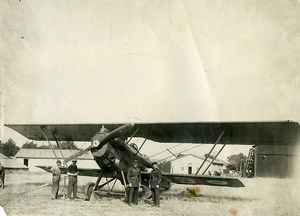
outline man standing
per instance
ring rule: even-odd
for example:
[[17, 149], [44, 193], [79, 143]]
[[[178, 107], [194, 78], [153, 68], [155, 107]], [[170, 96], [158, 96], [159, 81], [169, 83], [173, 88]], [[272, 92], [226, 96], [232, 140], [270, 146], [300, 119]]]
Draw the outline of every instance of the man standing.
[[136, 206], [138, 204], [139, 192], [139, 188], [141, 180], [140, 168], [138, 166], [138, 161], [136, 160], [133, 161], [133, 166], [128, 169], [127, 178], [127, 180], [129, 184], [130, 189], [129, 194], [129, 205], [132, 205], [132, 201]]
[[161, 181], [162, 177], [162, 172], [159, 168], [156, 162], [153, 162], [152, 167], [153, 165], [153, 171], [152, 169], [150, 179], [149, 186], [150, 190], [151, 188], [152, 194], [152, 198], [154, 206], [160, 207], [160, 200], [159, 185]]
[[61, 169], [60, 171], [61, 161], [59, 160], [57, 160], [56, 165], [55, 165], [51, 168], [52, 176], [52, 184], [51, 199], [54, 200], [58, 198], [59, 185], [61, 176]]
[[5, 171], [4, 167], [0, 162], [0, 182], [1, 180], [0, 185], [0, 189], [2, 187], [3, 189], [4, 185], [5, 175]]
[[77, 161], [75, 158], [73, 161], [72, 159], [72, 163], [68, 168], [68, 170], [67, 175], [69, 176], [68, 187], [68, 197], [71, 202], [72, 191], [73, 193], [73, 197], [74, 199], [77, 198], [77, 177], [78, 173], [77, 164], [76, 166]]

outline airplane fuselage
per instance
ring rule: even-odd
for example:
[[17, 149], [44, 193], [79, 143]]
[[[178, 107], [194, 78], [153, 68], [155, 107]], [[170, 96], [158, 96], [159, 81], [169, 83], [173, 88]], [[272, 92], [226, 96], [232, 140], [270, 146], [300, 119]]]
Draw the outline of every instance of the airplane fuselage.
[[[139, 153], [136, 144], [126, 144], [121, 138], [116, 138], [111, 140], [105, 144], [91, 149], [91, 152], [95, 160], [99, 167], [103, 170], [116, 171], [120, 171], [122, 170], [126, 172], [128, 168], [133, 164], [133, 160], [138, 160], [140, 169], [144, 170], [147, 168], [151, 168], [153, 163], [143, 155]], [[101, 138], [105, 136], [105, 134], [97, 133], [92, 139], [92, 143], [98, 140], [101, 142]]]

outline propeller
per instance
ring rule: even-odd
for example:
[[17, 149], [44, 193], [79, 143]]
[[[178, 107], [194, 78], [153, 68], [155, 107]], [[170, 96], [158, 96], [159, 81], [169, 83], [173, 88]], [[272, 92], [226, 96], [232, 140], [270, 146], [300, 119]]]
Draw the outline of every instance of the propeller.
[[67, 163], [73, 160], [74, 159], [79, 157], [85, 154], [89, 151], [94, 148], [99, 148], [100, 145], [100, 148], [105, 144], [112, 139], [119, 137], [124, 135], [134, 127], [134, 123], [128, 123], [126, 124], [121, 126], [112, 131], [107, 134], [101, 139], [92, 139], [91, 145], [84, 149], [72, 155], [65, 160], [65, 163]]

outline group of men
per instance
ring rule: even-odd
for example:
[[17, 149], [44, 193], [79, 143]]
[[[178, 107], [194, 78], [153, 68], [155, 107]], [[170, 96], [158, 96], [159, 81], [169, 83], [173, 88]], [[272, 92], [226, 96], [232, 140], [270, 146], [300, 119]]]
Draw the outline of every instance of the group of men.
[[[134, 160], [132, 167], [129, 168], [127, 174], [128, 187], [129, 187], [128, 203], [131, 207], [133, 204], [137, 205], [139, 196], [139, 188], [141, 185], [141, 172], [137, 160]], [[149, 187], [152, 191], [152, 195], [153, 205], [159, 207], [160, 205], [160, 200], [159, 185], [161, 181], [162, 177], [162, 172], [159, 168], [157, 162], [152, 163], [153, 169], [150, 176]], [[72, 160], [72, 164], [68, 168], [68, 173], [67, 171], [68, 179], [68, 191], [67, 196], [68, 200], [72, 200], [72, 192], [73, 194], [73, 199], [77, 198], [77, 179], [78, 171], [76, 163], [77, 163], [77, 160]], [[58, 198], [59, 184], [61, 177], [61, 171], [60, 169], [61, 165], [61, 161], [57, 159], [56, 165], [51, 168], [52, 176], [52, 184], [53, 182], [52, 188], [51, 199], [55, 200]]]
[[[67, 198], [70, 202], [72, 198], [72, 192], [73, 194], [73, 199], [76, 199], [77, 197], [77, 179], [78, 171], [76, 163], [77, 163], [77, 160], [72, 160], [72, 164], [68, 167], [67, 176], [68, 174], [68, 187]], [[51, 168], [52, 176], [52, 184], [51, 199], [54, 200], [58, 198], [59, 184], [61, 177], [61, 171], [60, 169], [61, 165], [61, 161], [59, 160], [57, 160], [56, 165], [55, 165]]]
[[[138, 165], [138, 161], [134, 159], [133, 164], [133, 166], [128, 169], [127, 176], [127, 178], [129, 189], [128, 205], [132, 206], [132, 203], [136, 205], [138, 204], [138, 200], [139, 188], [141, 184], [141, 174], [140, 169]], [[152, 165], [153, 167], [153, 171], [152, 169], [149, 183], [149, 187], [152, 191], [152, 195], [153, 205], [159, 207], [160, 205], [160, 200], [159, 195], [160, 197], [159, 189], [159, 185], [161, 181], [162, 177], [162, 172], [159, 168], [157, 163], [155, 161]]]

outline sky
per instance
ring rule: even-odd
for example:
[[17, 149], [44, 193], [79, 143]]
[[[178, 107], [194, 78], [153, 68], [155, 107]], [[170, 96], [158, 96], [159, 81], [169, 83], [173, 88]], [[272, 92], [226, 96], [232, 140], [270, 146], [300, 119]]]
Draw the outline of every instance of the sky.
[[[248, 0], [236, 1], [186, 1], [182, 0], [166, 1], [145, 0], [113, 1], [83, 1], [75, 0], [49, 1], [27, 0], [25, 1], [2, 1], [0, 10], [1, 22], [0, 58], [1, 68], [1, 140], [5, 141], [11, 137], [20, 145], [26, 142], [25, 138], [2, 125], [7, 124], [93, 123], [110, 122], [178, 122], [201, 121], [266, 121], [289, 120], [300, 121], [300, 103], [299, 96], [300, 76], [299, 72], [300, 38], [300, 2], [283, 0], [275, 1]], [[224, 157], [230, 153], [247, 152], [249, 147], [239, 147], [225, 148]], [[151, 143], [144, 150], [148, 155], [167, 147]], [[203, 154], [208, 151], [210, 147], [204, 147]]]

